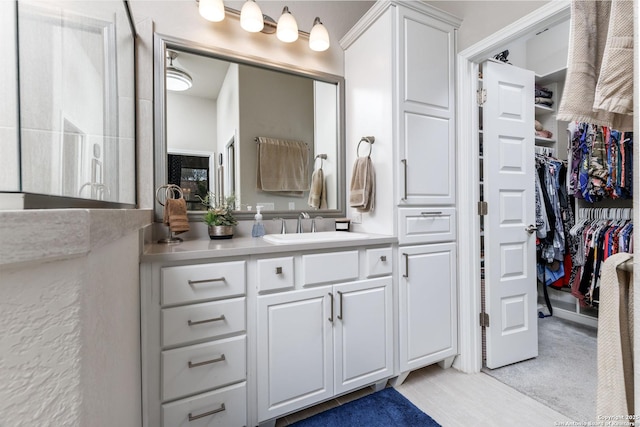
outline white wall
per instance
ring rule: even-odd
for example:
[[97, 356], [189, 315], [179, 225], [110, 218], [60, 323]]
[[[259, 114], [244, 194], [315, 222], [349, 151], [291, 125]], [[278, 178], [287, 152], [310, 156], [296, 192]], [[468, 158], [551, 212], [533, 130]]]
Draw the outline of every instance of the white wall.
[[[237, 137], [239, 130], [240, 123], [239, 94], [239, 77], [238, 64], [230, 64], [224, 82], [217, 99], [218, 127], [218, 136], [217, 153], [225, 153], [225, 166], [227, 173], [231, 169], [235, 176], [234, 181], [239, 183], [238, 168], [228, 164], [225, 147], [233, 138]], [[230, 197], [229, 184], [230, 186], [229, 178], [226, 178], [225, 185], [225, 194]], [[235, 144], [236, 155], [237, 157], [237, 140]]]
[[336, 86], [334, 85], [316, 81], [314, 84], [314, 98], [315, 104], [314, 113], [315, 145], [315, 155], [322, 154], [327, 154], [327, 159], [322, 161], [319, 159], [312, 161], [312, 169], [318, 169], [322, 163], [325, 180], [325, 185], [327, 192], [327, 207], [334, 210], [337, 206], [337, 196], [336, 191], [338, 188], [337, 176], [339, 164], [335, 141], [339, 139], [338, 128], [338, 106], [336, 102], [337, 96]]
[[3, 266], [0, 276], [0, 378], [0, 424], [8, 426], [21, 425], [56, 426], [66, 425], [89, 426], [139, 426], [141, 418], [138, 257], [138, 232], [133, 232], [84, 256], [60, 261]]
[[168, 152], [172, 149], [204, 151], [211, 151], [217, 142], [217, 111], [216, 102], [212, 100], [174, 92], [167, 92], [167, 111], [166, 115], [167, 127], [167, 140]]

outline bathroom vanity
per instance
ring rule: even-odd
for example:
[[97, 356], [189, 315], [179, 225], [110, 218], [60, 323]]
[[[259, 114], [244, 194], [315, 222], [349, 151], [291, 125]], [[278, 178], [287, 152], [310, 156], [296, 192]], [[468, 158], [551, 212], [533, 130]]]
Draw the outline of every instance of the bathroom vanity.
[[217, 425], [229, 427], [273, 424], [277, 418], [359, 388], [376, 384], [381, 388], [394, 374], [394, 293], [392, 275], [394, 237], [353, 233], [308, 233], [303, 240], [297, 234], [274, 245], [261, 238], [239, 237], [223, 242], [199, 239], [172, 246], [154, 244], [147, 246], [141, 260], [141, 301], [143, 396], [143, 426]]

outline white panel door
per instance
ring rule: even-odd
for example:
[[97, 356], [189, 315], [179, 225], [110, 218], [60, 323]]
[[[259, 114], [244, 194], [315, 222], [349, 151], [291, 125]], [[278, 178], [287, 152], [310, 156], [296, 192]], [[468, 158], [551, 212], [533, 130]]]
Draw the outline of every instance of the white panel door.
[[399, 262], [398, 269], [401, 276], [399, 285], [400, 339], [400, 371], [407, 372], [440, 361], [457, 353], [457, 322], [456, 259], [455, 243], [443, 243], [399, 248]]
[[381, 278], [354, 282], [334, 286], [335, 299], [334, 304], [335, 319], [334, 342], [335, 393], [339, 394], [389, 377], [393, 375], [392, 294], [392, 277]]
[[317, 288], [258, 297], [258, 393], [258, 415], [261, 422], [329, 398], [333, 395], [333, 355], [331, 309], [331, 287]]
[[537, 291], [535, 267], [535, 233], [526, 229], [535, 224], [534, 163], [534, 76], [533, 72], [502, 63], [486, 62], [483, 67], [484, 86], [487, 94], [483, 109], [484, 191], [484, 197], [488, 204], [488, 213], [484, 219], [485, 237], [485, 304], [491, 321], [486, 334], [487, 367], [495, 368], [537, 356]]

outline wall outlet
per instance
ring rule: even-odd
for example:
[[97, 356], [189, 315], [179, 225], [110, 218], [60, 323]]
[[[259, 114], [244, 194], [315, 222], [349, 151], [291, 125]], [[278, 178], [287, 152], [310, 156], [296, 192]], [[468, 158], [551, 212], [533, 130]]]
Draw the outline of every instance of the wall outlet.
[[361, 224], [362, 222], [362, 213], [357, 211], [356, 211], [352, 213], [352, 215], [351, 222], [355, 224]]
[[289, 202], [289, 205], [288, 203], [289, 210], [295, 210], [295, 202]]

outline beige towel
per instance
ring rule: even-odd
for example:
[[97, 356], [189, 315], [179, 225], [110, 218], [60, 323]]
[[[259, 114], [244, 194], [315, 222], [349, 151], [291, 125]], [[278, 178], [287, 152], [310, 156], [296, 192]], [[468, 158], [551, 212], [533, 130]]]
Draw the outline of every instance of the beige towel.
[[[610, 76], [611, 68], [620, 67], [624, 70], [632, 69], [633, 64], [612, 64], [603, 66], [603, 58], [607, 44], [611, 46], [620, 44], [615, 40], [608, 40], [610, 26], [624, 26], [633, 29], [633, 13], [625, 17], [617, 10], [611, 11], [611, 0], [593, 1], [573, 0], [571, 6], [571, 34], [569, 42], [568, 69], [564, 90], [557, 116], [557, 120], [586, 122], [609, 127], [623, 131], [633, 129], [633, 115], [620, 114], [595, 108], [612, 108], [616, 102], [613, 98], [608, 106], [603, 98], [619, 92], [618, 87], [625, 87], [625, 83], [617, 80], [612, 82], [610, 78], [619, 79], [618, 72]], [[598, 97], [596, 101], [596, 86], [602, 81]], [[632, 72], [627, 71], [626, 81], [631, 80]], [[630, 0], [613, 0], [625, 3]], [[614, 53], [613, 57], [620, 58], [621, 56]]]
[[627, 0], [613, 0], [611, 4], [610, 20], [603, 59], [595, 94], [594, 109], [607, 111], [627, 116], [630, 121], [633, 117], [633, 83], [634, 31], [633, 18], [634, 12], [633, 1]]
[[167, 199], [165, 203], [164, 212], [164, 223], [168, 225], [171, 232], [178, 234], [189, 231], [189, 222], [186, 207], [186, 202], [184, 198], [180, 198], [178, 199]]
[[616, 268], [622, 263], [632, 258], [631, 254], [619, 253], [611, 256], [604, 262], [603, 267], [600, 286], [597, 346], [597, 402], [596, 415], [601, 416], [620, 416], [634, 414], [634, 409], [633, 324], [634, 317], [633, 310], [633, 273]]
[[353, 168], [350, 187], [350, 206], [361, 212], [368, 212], [373, 211], [374, 207], [375, 189], [375, 174], [371, 159], [368, 155], [367, 157], [358, 157]]
[[319, 167], [313, 174], [311, 180], [311, 186], [308, 199], [308, 206], [318, 209], [327, 209], [326, 191], [326, 187], [323, 169]]
[[283, 140], [263, 137], [259, 137], [257, 161], [257, 188], [262, 191], [275, 192], [281, 192], [302, 197], [304, 192], [310, 190], [309, 173], [309, 150], [305, 142], [297, 141]]

